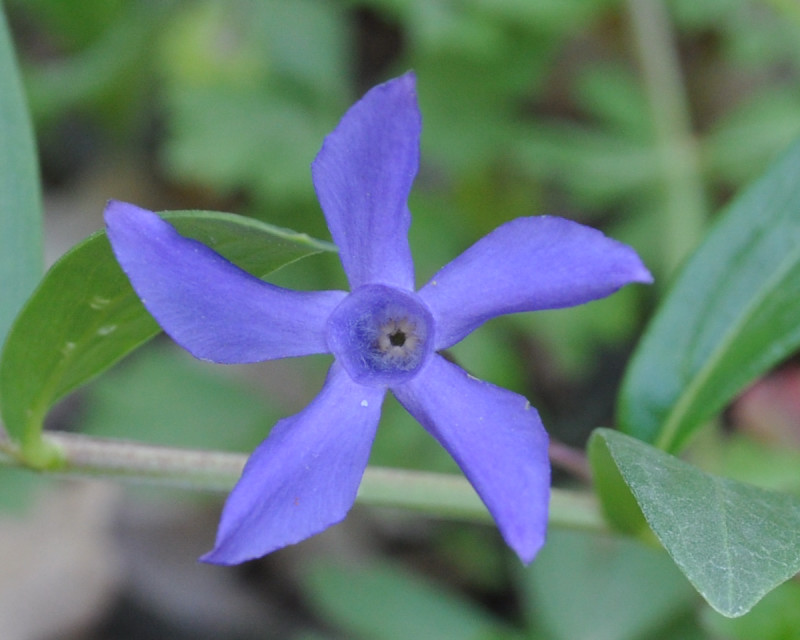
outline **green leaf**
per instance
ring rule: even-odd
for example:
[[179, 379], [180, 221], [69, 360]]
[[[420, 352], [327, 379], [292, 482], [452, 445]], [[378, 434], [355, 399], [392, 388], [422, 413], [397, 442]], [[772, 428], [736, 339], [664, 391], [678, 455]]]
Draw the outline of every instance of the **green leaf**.
[[[3, 420], [9, 433], [22, 447], [22, 454], [30, 464], [44, 466], [55, 463], [48, 452], [39, 450], [41, 428], [46, 413], [57, 400], [109, 367], [125, 355], [157, 334], [161, 330], [142, 305], [113, 256], [105, 232], [99, 232], [72, 249], [51, 268], [14, 323], [0, 361], [0, 395]], [[169, 213], [165, 216], [183, 234], [205, 243], [252, 274], [261, 277], [282, 266], [312, 253], [336, 249], [332, 245], [250, 219], [230, 214], [194, 211]]]
[[663, 550], [650, 548], [630, 539], [563, 530], [550, 530], [546, 544], [532, 565], [522, 572], [524, 592], [528, 601], [525, 612], [532, 626], [547, 631], [546, 637], [561, 640], [588, 638], [595, 640], [653, 640], [668, 636], [661, 634], [694, 607], [696, 595], [691, 586]]
[[14, 317], [34, 288], [43, 271], [41, 205], [40, 183], [33, 131], [19, 76], [11, 40], [3, 9], [0, 4], [0, 104], [0, 289], [2, 296], [0, 307], [0, 342], [4, 339]]
[[681, 570], [712, 607], [725, 616], [735, 617], [745, 614], [767, 593], [800, 571], [800, 499], [705, 473], [689, 464], [622, 433], [600, 428], [593, 436], [603, 442], [637, 501], [650, 527]]
[[677, 451], [700, 425], [721, 410], [743, 387], [800, 347], [800, 158], [800, 143], [796, 143], [768, 172], [733, 203], [683, 269], [640, 344], [627, 370], [619, 400], [619, 419], [622, 430], [669, 451]]
[[621, 474], [616, 462], [611, 456], [608, 448], [602, 438], [598, 437], [596, 430], [589, 441], [587, 449], [588, 457], [591, 467], [593, 485], [600, 501], [603, 514], [615, 530], [634, 536], [642, 535], [649, 531], [646, 521], [636, 500]]

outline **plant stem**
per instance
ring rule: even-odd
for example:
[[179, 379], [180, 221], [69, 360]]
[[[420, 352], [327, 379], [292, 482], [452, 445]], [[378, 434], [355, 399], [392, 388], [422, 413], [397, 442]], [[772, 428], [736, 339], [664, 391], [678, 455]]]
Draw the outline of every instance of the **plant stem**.
[[[102, 477], [120, 481], [145, 483], [203, 491], [228, 492], [238, 479], [247, 458], [245, 454], [163, 447], [126, 441], [95, 438], [80, 434], [51, 432], [44, 435], [45, 442], [59, 449], [62, 463], [58, 470], [44, 472], [52, 475]], [[360, 504], [408, 509], [435, 516], [476, 521], [491, 521], [488, 512], [467, 480], [459, 475], [375, 467], [368, 467], [364, 475], [357, 498]], [[590, 494], [554, 489], [551, 496], [550, 525], [605, 531], [606, 527], [595, 500]], [[15, 454], [15, 447], [0, 429], [0, 465], [21, 467], [25, 466]]]
[[662, 228], [663, 234], [664, 264], [669, 274], [679, 265], [701, 237], [706, 220], [707, 204], [701, 173], [696, 141], [693, 135], [690, 114], [669, 17], [662, 0], [627, 0], [632, 32], [650, 106], [662, 171], [665, 194], [665, 204]]
[[576, 449], [556, 440], [551, 437], [549, 447], [549, 457], [553, 465], [571, 473], [577, 478], [587, 483], [591, 482], [592, 477], [590, 468], [585, 453], [581, 450]]

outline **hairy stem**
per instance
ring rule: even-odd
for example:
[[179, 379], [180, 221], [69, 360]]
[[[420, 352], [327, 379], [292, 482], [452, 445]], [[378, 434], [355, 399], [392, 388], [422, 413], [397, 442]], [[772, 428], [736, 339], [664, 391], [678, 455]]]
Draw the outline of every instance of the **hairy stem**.
[[[101, 439], [78, 434], [52, 432], [44, 435], [45, 441], [59, 450], [62, 463], [57, 469], [45, 473], [64, 476], [95, 476], [121, 481], [145, 483], [203, 491], [228, 492], [237, 481], [247, 458], [244, 454], [164, 447], [119, 440]], [[476, 521], [489, 521], [490, 517], [484, 506], [467, 481], [459, 475], [386, 468], [370, 467], [365, 472], [357, 500], [360, 504], [408, 509], [435, 516]], [[594, 497], [589, 494], [553, 489], [550, 519], [552, 525], [605, 531], [606, 527]], [[15, 455], [15, 447], [0, 429], [0, 465], [24, 467], [24, 463]]]
[[591, 472], [586, 455], [583, 451], [570, 447], [565, 444], [551, 438], [549, 446], [549, 457], [553, 465], [565, 470], [584, 482], [591, 482]]

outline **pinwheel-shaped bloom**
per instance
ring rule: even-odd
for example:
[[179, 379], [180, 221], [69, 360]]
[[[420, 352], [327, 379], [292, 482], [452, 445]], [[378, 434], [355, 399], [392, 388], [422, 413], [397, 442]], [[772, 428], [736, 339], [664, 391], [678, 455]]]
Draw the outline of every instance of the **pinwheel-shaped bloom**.
[[634, 250], [580, 224], [554, 217], [532, 217], [513, 220], [497, 228], [435, 274], [427, 284], [415, 292], [414, 270], [406, 234], [411, 220], [406, 201], [418, 167], [421, 120], [416, 100], [414, 75], [410, 73], [372, 89], [350, 109], [324, 143], [312, 166], [313, 182], [352, 291], [297, 292], [268, 284], [244, 272], [204, 245], [182, 236], [155, 214], [129, 204], [111, 201], [106, 210], [107, 231], [117, 258], [143, 303], [168, 334], [196, 357], [221, 363], [243, 363], [318, 353], [332, 353], [335, 358], [321, 392], [302, 412], [279, 421], [251, 457], [224, 508], [215, 546], [202, 560], [222, 564], [240, 563], [304, 539], [343, 519], [355, 500], [388, 389], [455, 459], [493, 516], [506, 542], [527, 563], [544, 543], [549, 497], [548, 438], [536, 410], [521, 396], [478, 380], [436, 352], [454, 345], [487, 320], [501, 314], [578, 305], [607, 295], [628, 283], [652, 281]]

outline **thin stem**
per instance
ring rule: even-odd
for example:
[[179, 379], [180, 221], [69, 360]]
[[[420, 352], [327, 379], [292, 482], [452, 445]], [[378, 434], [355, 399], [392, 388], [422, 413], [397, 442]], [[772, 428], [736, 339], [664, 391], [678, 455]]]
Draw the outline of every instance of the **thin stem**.
[[552, 463], [564, 470], [569, 472], [584, 482], [591, 482], [591, 473], [586, 455], [583, 451], [570, 447], [565, 444], [551, 438], [549, 446], [549, 457]]
[[666, 203], [662, 228], [665, 265], [669, 273], [679, 265], [701, 237], [706, 219], [707, 205], [696, 144], [692, 131], [691, 119], [669, 17], [662, 0], [627, 0], [633, 35], [651, 111], [664, 182]]
[[[247, 457], [243, 454], [173, 448], [91, 437], [80, 434], [52, 432], [44, 435], [46, 442], [59, 450], [62, 465], [50, 473], [65, 476], [96, 476], [122, 481], [145, 483], [203, 491], [228, 492], [239, 478]], [[369, 467], [364, 475], [357, 499], [361, 504], [408, 509], [435, 516], [476, 521], [489, 521], [490, 517], [474, 490], [463, 477], [451, 474], [373, 467]], [[550, 510], [550, 525], [605, 531], [606, 527], [595, 499], [589, 494], [553, 489]], [[0, 429], [0, 465], [24, 467], [24, 463], [15, 455], [15, 447]]]

